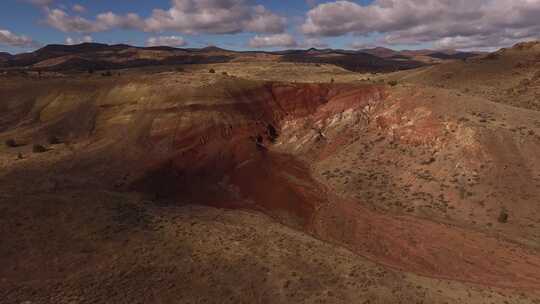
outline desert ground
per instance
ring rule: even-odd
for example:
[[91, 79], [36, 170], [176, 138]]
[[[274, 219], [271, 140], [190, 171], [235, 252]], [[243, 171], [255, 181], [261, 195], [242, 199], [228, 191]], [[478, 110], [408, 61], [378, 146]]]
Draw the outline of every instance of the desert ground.
[[115, 68], [106, 73], [43, 68], [74, 60], [72, 55], [32, 63], [37, 70], [6, 68], [0, 80], [0, 303], [442, 303], [540, 303], [540, 43], [525, 43], [495, 53], [425, 65], [400, 71], [350, 69], [350, 61], [312, 62], [282, 60], [271, 54], [244, 54], [224, 62], [166, 64]]

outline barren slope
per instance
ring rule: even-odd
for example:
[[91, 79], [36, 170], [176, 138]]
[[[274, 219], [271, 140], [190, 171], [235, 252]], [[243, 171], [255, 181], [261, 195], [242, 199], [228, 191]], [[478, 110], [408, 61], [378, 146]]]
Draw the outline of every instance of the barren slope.
[[[390, 87], [368, 83], [299, 84], [252, 81], [198, 70], [190, 73], [128, 74], [123, 77], [26, 80], [5, 78], [1, 85], [4, 111], [0, 112], [0, 139], [13, 138], [24, 146], [0, 149], [2, 196], [0, 226], [6, 245], [0, 253], [0, 258], [15, 266], [1, 270], [4, 297], [15, 303], [26, 300], [101, 302], [117, 299], [171, 302], [178, 299], [239, 302], [349, 302], [524, 303], [539, 301], [540, 271], [540, 206], [536, 203], [540, 195], [540, 117], [537, 112], [496, 104], [480, 97], [465, 97], [444, 89], [415, 86]], [[44, 143], [51, 134], [63, 140], [44, 154], [31, 154], [31, 143]], [[503, 211], [508, 217], [505, 223], [497, 221]]]
[[403, 81], [457, 90], [463, 94], [484, 97], [493, 101], [533, 110], [540, 110], [540, 42], [529, 42], [518, 44], [511, 48], [501, 50], [483, 57], [472, 58], [465, 61], [455, 61], [408, 72], [400, 72], [390, 78]]

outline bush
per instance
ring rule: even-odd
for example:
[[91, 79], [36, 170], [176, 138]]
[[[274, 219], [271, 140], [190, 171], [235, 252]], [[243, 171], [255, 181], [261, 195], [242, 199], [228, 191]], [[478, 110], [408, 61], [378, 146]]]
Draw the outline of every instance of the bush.
[[211, 69], [210, 68], [209, 73], [214, 74], [217, 72], [213, 69]]
[[509, 218], [508, 212], [505, 209], [501, 210], [501, 211], [499, 215], [498, 220], [501, 223], [507, 223], [508, 221], [508, 216]]
[[33, 145], [33, 150], [32, 148], [33, 153], [43, 153], [47, 151], [47, 149], [43, 146], [38, 144], [34, 144], [36, 145]]
[[392, 80], [387, 83], [391, 86], [395, 86], [399, 83], [395, 80]]
[[105, 77], [109, 77], [113, 76], [111, 71], [107, 71], [101, 74], [103, 75], [101, 76]]
[[268, 137], [272, 143], [275, 143], [277, 139], [279, 136], [278, 132], [274, 126], [270, 124], [267, 127], [267, 131]]
[[226, 72], [222, 72], [223, 77], [224, 76], [228, 76], [228, 73]]
[[49, 144], [54, 145], [56, 145], [61, 143], [58, 137], [57, 137], [53, 135], [49, 136], [47, 140]]
[[11, 147], [12, 148], [17, 146], [17, 144], [15, 140], [13, 139], [9, 139], [5, 141], [5, 144], [7, 147]]

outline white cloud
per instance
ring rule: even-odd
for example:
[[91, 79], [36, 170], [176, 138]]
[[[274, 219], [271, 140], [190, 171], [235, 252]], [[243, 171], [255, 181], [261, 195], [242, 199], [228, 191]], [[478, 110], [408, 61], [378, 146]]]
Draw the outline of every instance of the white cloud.
[[245, 31], [261, 33], [279, 33], [283, 32], [286, 24], [286, 19], [274, 14], [267, 10], [261, 4], [253, 8], [253, 15], [244, 22]]
[[254, 6], [250, 6], [246, 0], [173, 0], [171, 7], [167, 10], [155, 9], [152, 14], [146, 21], [145, 31], [159, 31], [170, 30], [189, 34], [196, 33], [207, 33], [220, 34], [244, 32], [245, 31], [263, 33], [280, 33], [284, 31], [285, 27], [285, 19], [274, 14], [260, 5]]
[[34, 40], [30, 37], [23, 35], [17, 35], [13, 33], [8, 30], [2, 29], [0, 29], [0, 44], [15, 47], [31, 47], [36, 46], [39, 44], [37, 42], [33, 41]]
[[132, 13], [120, 16], [110, 12], [103, 13], [96, 16], [95, 20], [89, 20], [80, 16], [72, 16], [63, 10], [59, 9], [52, 9], [46, 8], [47, 15], [45, 22], [50, 26], [64, 32], [90, 33], [107, 31], [116, 28], [132, 28], [143, 27], [143, 22], [138, 15]]
[[102, 31], [103, 28], [86, 19], [79, 16], [70, 16], [64, 11], [60, 9], [47, 9], [46, 23], [52, 27], [64, 32], [93, 32]]
[[538, 37], [540, 30], [538, 19], [540, 15], [540, 0], [376, 0], [372, 3], [364, 6], [350, 1], [337, 1], [321, 4], [309, 11], [305, 22], [301, 27], [302, 32], [308, 35], [325, 36], [338, 36], [350, 33], [367, 36], [373, 33], [382, 33], [386, 44], [405, 44], [436, 43], [463, 47], [474, 46], [478, 40], [483, 41], [481, 45], [498, 46], [524, 39]]
[[151, 37], [147, 40], [146, 45], [151, 47], [156, 46], [162, 46], [179, 47], [187, 45], [187, 43], [183, 37], [175, 36], [161, 36], [157, 37]]
[[[142, 30], [148, 32], [174, 31], [188, 34], [199, 33], [224, 34], [244, 32], [269, 33], [282, 33], [286, 25], [286, 19], [271, 12], [261, 5], [251, 6], [249, 0], [171, 0], [171, 6], [168, 10], [154, 9], [149, 17], [145, 19], [134, 13], [119, 15], [109, 12], [99, 14], [93, 20], [76, 15], [71, 15], [63, 9], [57, 8], [45, 8], [46, 16], [46, 23], [52, 27], [65, 32], [74, 32], [87, 33], [108, 31], [117, 28], [126, 28]], [[73, 7], [73, 11], [78, 13], [82, 12]]]
[[272, 35], [262, 36], [257, 35], [249, 41], [249, 46], [253, 48], [259, 48], [282, 47], [294, 47], [298, 45], [294, 38], [289, 34], [283, 33], [285, 34], [276, 34]]
[[81, 13], [81, 14], [86, 12], [86, 8], [83, 6], [79, 4], [76, 4], [72, 6], [72, 10], [77, 13]]
[[70, 45], [74, 45], [84, 43], [89, 43], [93, 42], [93, 38], [91, 36], [87, 35], [84, 36], [80, 38], [78, 38], [67, 37], [64, 44]]

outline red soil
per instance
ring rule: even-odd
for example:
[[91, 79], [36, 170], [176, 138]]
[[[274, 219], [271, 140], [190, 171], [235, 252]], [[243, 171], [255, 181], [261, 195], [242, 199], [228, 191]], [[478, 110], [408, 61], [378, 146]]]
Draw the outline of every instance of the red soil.
[[323, 208], [315, 215], [314, 232], [318, 237], [332, 242], [336, 242], [364, 256], [381, 263], [400, 269], [432, 277], [463, 281], [497, 287], [522, 289], [532, 291], [537, 290], [540, 285], [540, 257], [515, 244], [478, 233], [459, 228], [406, 216], [392, 216], [377, 213], [362, 207], [358, 202], [336, 200]]
[[[331, 196], [325, 186], [319, 184], [311, 177], [308, 165], [292, 156], [275, 153], [267, 149], [271, 146], [270, 125], [279, 131], [281, 122], [285, 119], [308, 117], [318, 121], [349, 109], [359, 111], [371, 102], [384, 99], [384, 89], [378, 85], [356, 88], [321, 85], [291, 85], [271, 84], [261, 89], [247, 92], [234, 98], [239, 101], [229, 108], [219, 110], [243, 114], [245, 120], [232, 125], [217, 123], [210, 127], [187, 134], [175, 134], [175, 153], [163, 161], [163, 155], [148, 164], [146, 175], [133, 184], [134, 188], [161, 196], [172, 195], [188, 198], [190, 203], [199, 203], [228, 208], [248, 208], [262, 211], [289, 225], [298, 226], [324, 240], [342, 245], [375, 261], [400, 269], [432, 277], [464, 281], [497, 287], [522, 289], [533, 291], [540, 288], [540, 257], [517, 245], [479, 233], [411, 217], [380, 214], [364, 208], [361, 203]], [[335, 145], [324, 150], [318, 155], [322, 157], [340, 147]], [[377, 122], [381, 127], [392, 123], [381, 117]], [[419, 142], [433, 134], [417, 134]], [[157, 144], [161, 137], [149, 138]], [[348, 136], [345, 131], [341, 139], [346, 140]], [[167, 193], [165, 189], [173, 189], [173, 193]], [[425, 126], [425, 130], [436, 129]]]

